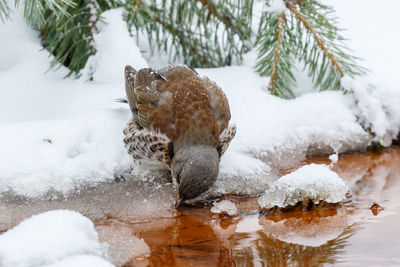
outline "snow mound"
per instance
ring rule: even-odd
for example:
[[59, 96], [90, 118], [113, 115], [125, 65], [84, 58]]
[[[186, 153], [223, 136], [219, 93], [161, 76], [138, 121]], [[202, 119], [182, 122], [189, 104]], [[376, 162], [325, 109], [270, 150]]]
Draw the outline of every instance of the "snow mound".
[[211, 212], [221, 214], [226, 214], [230, 216], [233, 216], [238, 214], [238, 211], [236, 205], [232, 201], [226, 200], [222, 200], [222, 201], [214, 203], [212, 209], [211, 207]]
[[345, 199], [349, 189], [342, 179], [334, 172], [329, 169], [327, 165], [309, 164], [311, 165], [306, 165], [291, 173], [282, 177], [271, 185], [269, 189], [265, 191], [263, 195], [259, 197], [258, 204], [264, 208], [271, 208], [275, 206], [282, 207], [292, 206], [306, 198], [310, 198], [313, 202], [317, 204], [322, 200], [331, 203], [337, 203]]
[[98, 27], [99, 33], [95, 34], [94, 38], [96, 46], [96, 54], [88, 59], [84, 72], [88, 78], [93, 77], [93, 80], [99, 82], [106, 82], [123, 83], [124, 79], [123, 70], [128, 63], [137, 69], [149, 67], [135, 41], [129, 34], [126, 23], [123, 20], [122, 14], [123, 10], [121, 9], [112, 9], [102, 13], [103, 20], [98, 22], [96, 26]]
[[[36, 215], [31, 217], [0, 236], [0, 266], [7, 267], [43, 266], [53, 264], [58, 264], [52, 266], [67, 266], [67, 263], [78, 262], [83, 259], [88, 263], [91, 262], [102, 263], [94, 266], [109, 266], [101, 259], [106, 257], [105, 250], [102, 244], [100, 243], [92, 222], [87, 218], [77, 212], [66, 210], [55, 210]], [[85, 266], [72, 264], [71, 266]], [[80, 256], [80, 258], [71, 258], [76, 256]]]
[[285, 2], [282, 0], [273, 0], [269, 3], [269, 7], [265, 9], [267, 10], [265, 11], [276, 14], [280, 14], [286, 10]]

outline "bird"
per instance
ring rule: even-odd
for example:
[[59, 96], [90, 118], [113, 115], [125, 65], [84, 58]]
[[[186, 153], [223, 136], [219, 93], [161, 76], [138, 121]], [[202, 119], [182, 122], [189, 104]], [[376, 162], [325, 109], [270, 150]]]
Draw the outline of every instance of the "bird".
[[177, 196], [175, 204], [176, 210], [185, 201], [195, 198], [210, 188], [216, 180], [219, 170], [220, 159], [236, 134], [236, 125], [228, 125], [231, 118], [229, 103], [225, 94], [217, 84], [205, 76], [201, 77], [195, 70], [185, 65], [168, 65], [157, 70], [150, 68], [144, 68], [137, 71], [128, 64], [125, 68], [125, 88], [128, 102], [132, 116], [123, 132], [126, 150], [135, 160], [148, 163], [168, 171], [174, 186], [177, 190]]

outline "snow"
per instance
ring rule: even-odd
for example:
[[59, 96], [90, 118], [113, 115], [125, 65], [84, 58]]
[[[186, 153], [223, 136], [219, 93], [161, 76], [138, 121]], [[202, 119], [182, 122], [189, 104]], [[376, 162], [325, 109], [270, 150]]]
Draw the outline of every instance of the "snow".
[[397, 104], [400, 98], [400, 92], [390, 88], [380, 87], [375, 85], [369, 81], [364, 81], [360, 79], [356, 81], [348, 77], [343, 77], [343, 84], [345, 88], [352, 92], [354, 97], [353, 112], [358, 115], [358, 120], [366, 129], [370, 129], [376, 136], [371, 141], [379, 142], [381, 145], [386, 147], [391, 145], [393, 139], [395, 139], [399, 135], [400, 123], [400, 105]]
[[[135, 40], [130, 37], [126, 24], [122, 18], [123, 9], [113, 9], [104, 12], [102, 15], [103, 20], [98, 22], [95, 26], [99, 29], [99, 33], [94, 35], [94, 43], [96, 44], [97, 52], [95, 55], [90, 57], [86, 66], [84, 72], [88, 78], [93, 78], [95, 82], [106, 83], [122, 83], [124, 80], [123, 70], [125, 66], [129, 64], [136, 69], [147, 68], [148, 64], [141, 54], [140, 50], [136, 44]], [[118, 71], [109, 71], [111, 70], [120, 70]]]
[[271, 13], [280, 14], [285, 11], [286, 8], [285, 3], [283, 0], [271, 0], [267, 9], [266, 7], [266, 11]]
[[[157, 216], [161, 217], [176, 216], [173, 207], [175, 193], [171, 184], [139, 167], [125, 151], [122, 131], [131, 115], [128, 106], [116, 103], [115, 99], [124, 97], [123, 68], [127, 63], [136, 68], [164, 65], [166, 55], [157, 53], [145, 60], [134, 38], [130, 37], [120, 10], [111, 10], [102, 14], [103, 20], [97, 23], [98, 32], [95, 36], [97, 54], [90, 57], [81, 79], [63, 78], [69, 71], [62, 67], [55, 71], [47, 71], [52, 57], [43, 49], [37, 32], [27, 27], [22, 18], [23, 11], [20, 9], [11, 14], [11, 20], [0, 24], [0, 170], [0, 208], [2, 216], [0, 229], [7, 229], [27, 216], [50, 209], [68, 206], [93, 218], [103, 218], [108, 215], [131, 221]], [[364, 150], [372, 141], [387, 146], [400, 134], [400, 56], [398, 48], [400, 32], [400, 22], [396, 13], [400, 6], [397, 0], [388, 0], [377, 5], [372, 1], [327, 0], [338, 11], [340, 27], [348, 29], [344, 37], [351, 37], [349, 44], [355, 55], [366, 59], [362, 64], [373, 71], [368, 75], [354, 79], [343, 77], [343, 84], [352, 94], [337, 92], [316, 92], [303, 71], [295, 71], [298, 86], [292, 89], [298, 98], [286, 101], [267, 93], [268, 78], [260, 77], [253, 69], [257, 53], [253, 51], [245, 55], [243, 65], [211, 69], [198, 69], [199, 75], [206, 75], [220, 85], [229, 99], [233, 121], [237, 126], [237, 134], [221, 160], [219, 176], [215, 184], [204, 196], [210, 197], [224, 193], [255, 195], [265, 191], [259, 200], [262, 207], [293, 205], [308, 195], [317, 201], [339, 202], [343, 200], [348, 189], [341, 179], [325, 165], [308, 165], [279, 179], [279, 169], [292, 168], [308, 155], [331, 154], [330, 158], [333, 164], [341, 152]], [[119, 265], [127, 259], [146, 256], [149, 252], [147, 244], [132, 234], [127, 226], [114, 224], [97, 226], [98, 236], [90, 220], [76, 212], [64, 210], [56, 210], [33, 216], [0, 236], [0, 266], [108, 266]], [[237, 233], [262, 230], [283, 241], [317, 247], [342, 234], [344, 225], [341, 215], [335, 220], [320, 218], [307, 225], [288, 219], [276, 222], [264, 220], [260, 222], [253, 217], [244, 217], [235, 228]], [[236, 214], [234, 203], [220, 201], [211, 210]], [[274, 0], [266, 12], [282, 13], [285, 9], [283, 0]], [[113, 183], [114, 176], [131, 172], [126, 183]], [[374, 6], [359, 12], [359, 6]], [[293, 230], [297, 224], [307, 228]], [[366, 132], [367, 127], [376, 137]], [[263, 6], [260, 0], [256, 7]]]
[[[0, 35], [8, 42], [0, 42], [0, 79], [2, 88], [0, 95], [0, 193], [12, 192], [17, 195], [39, 197], [53, 191], [68, 194], [87, 185], [112, 182], [115, 176], [134, 170], [130, 179], [145, 180], [148, 174], [136, 165], [126, 152], [122, 140], [122, 131], [130, 116], [128, 106], [117, 103], [113, 100], [124, 96], [123, 67], [127, 63], [140, 68], [148, 65], [134, 39], [130, 37], [121, 16], [121, 10], [111, 10], [102, 14], [105, 22], [98, 22], [99, 33], [95, 35], [97, 54], [91, 57], [81, 79], [62, 79], [69, 72], [62, 66], [56, 71], [47, 71], [51, 57], [41, 46], [37, 32], [28, 28], [22, 18], [23, 10], [12, 13], [12, 20], [0, 24]], [[379, 57], [373, 56], [368, 47], [379, 47], [381, 41], [365, 33], [371, 28], [387, 31], [390, 36], [385, 39], [395, 41], [399, 27], [394, 16], [385, 16], [385, 20], [370, 20], [367, 14], [348, 11], [358, 8], [359, 0], [350, 2], [335, 1], [343, 28], [349, 28], [349, 36], [354, 36], [351, 47], [366, 59], [366, 65], [380, 74], [355, 79], [344, 78], [345, 85], [355, 94], [344, 94], [340, 92], [314, 92], [311, 83], [299, 81], [295, 91], [299, 98], [286, 100], [270, 95], [267, 91], [268, 78], [259, 77], [253, 68], [256, 56], [254, 50], [246, 55], [242, 65], [213, 69], [197, 69], [201, 75], [206, 75], [220, 85], [227, 95], [231, 106], [232, 120], [237, 126], [237, 134], [221, 161], [219, 179], [206, 195], [213, 196], [223, 193], [254, 195], [264, 192], [270, 183], [277, 179], [279, 169], [292, 168], [308, 155], [337, 153], [364, 150], [372, 140], [388, 146], [393, 138], [397, 136], [400, 128], [400, 81], [398, 77], [399, 63], [397, 46], [388, 43], [387, 49], [377, 49]], [[378, 136], [374, 140], [360, 124], [370, 128]], [[279, 7], [283, 1], [272, 1], [272, 6]], [[360, 19], [364, 21], [361, 30], [356, 25]], [[169, 187], [160, 194], [171, 194]], [[295, 77], [301, 77], [305, 73], [298, 72]], [[371, 90], [368, 84], [372, 84], [376, 88]], [[388, 70], [387, 76], [380, 69]], [[171, 199], [167, 196], [159, 199]], [[87, 81], [90, 76], [94, 81]], [[143, 211], [148, 207], [144, 204]], [[150, 62], [158, 61], [153, 58]]]
[[230, 216], [233, 216], [238, 214], [238, 211], [236, 206], [234, 202], [227, 200], [222, 200], [222, 201], [214, 203], [212, 209], [211, 207], [211, 212], [213, 213], [222, 214], [226, 214]]
[[332, 164], [337, 163], [338, 159], [338, 154], [336, 153], [334, 154], [333, 154], [329, 156], [329, 161], [330, 159]]
[[103, 259], [96, 256], [88, 255], [79, 255], [77, 256], [69, 257], [65, 259], [55, 263], [49, 265], [43, 266], [46, 267], [72, 267], [70, 266], [79, 267], [113, 267], [114, 265], [107, 261]]
[[258, 200], [259, 205], [263, 208], [271, 208], [275, 206], [282, 207], [293, 206], [297, 203], [302, 201], [306, 198], [310, 198], [313, 202], [317, 204], [321, 201], [325, 201], [329, 203], [337, 203], [343, 201], [346, 197], [346, 193], [349, 192], [349, 189], [342, 179], [334, 172], [330, 170], [327, 165], [310, 164], [304, 166], [293, 172], [282, 177], [271, 185]]
[[92, 222], [87, 218], [76, 212], [67, 210], [54, 210], [33, 216], [17, 225], [12, 229], [0, 235], [0, 266], [8, 267], [49, 266], [66, 266], [73, 263], [75, 264], [68, 266], [90, 266], [84, 264], [90, 264], [93, 266], [113, 266], [104, 260], [106, 257], [104, 246], [100, 243]]

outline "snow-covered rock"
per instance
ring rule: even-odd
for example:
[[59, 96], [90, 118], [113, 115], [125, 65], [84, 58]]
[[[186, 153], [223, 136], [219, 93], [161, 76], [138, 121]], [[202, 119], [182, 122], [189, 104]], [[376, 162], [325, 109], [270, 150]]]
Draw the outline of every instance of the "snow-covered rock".
[[[32, 217], [22, 222], [10, 230], [0, 235], [0, 266], [5, 267], [37, 267], [49, 265], [54, 266], [113, 266], [105, 260], [107, 256], [105, 251], [105, 247], [99, 242], [97, 233], [94, 228], [93, 223], [87, 218], [77, 212], [66, 210], [53, 210]], [[89, 265], [82, 265], [85, 263]]]
[[311, 165], [306, 165], [295, 171], [282, 177], [271, 185], [269, 189], [265, 191], [263, 195], [259, 197], [258, 203], [263, 208], [282, 207], [293, 206], [297, 203], [302, 201], [307, 198], [311, 199], [315, 203], [317, 204], [321, 201], [325, 201], [329, 203], [337, 203], [344, 200], [349, 189], [342, 179], [326, 165], [310, 164]]

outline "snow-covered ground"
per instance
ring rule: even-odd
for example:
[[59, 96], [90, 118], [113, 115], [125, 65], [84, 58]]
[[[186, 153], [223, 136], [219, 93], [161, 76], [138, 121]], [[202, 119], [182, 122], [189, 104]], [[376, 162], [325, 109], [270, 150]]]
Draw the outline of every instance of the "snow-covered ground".
[[[23, 23], [20, 11], [15, 12], [11, 21], [0, 24], [0, 31], [3, 41], [0, 45], [0, 79], [2, 89], [0, 95], [0, 192], [11, 190], [16, 193], [33, 197], [42, 195], [51, 189], [65, 193], [79, 185], [114, 179], [114, 175], [133, 168], [138, 177], [142, 173], [125, 151], [122, 141], [122, 131], [130, 115], [127, 106], [114, 102], [115, 98], [124, 97], [123, 68], [126, 63], [138, 68], [145, 67], [147, 63], [130, 37], [121, 18], [121, 10], [112, 10], [103, 15], [108, 24], [99, 25], [101, 31], [96, 37], [98, 53], [90, 59], [82, 79], [62, 79], [68, 70], [48, 71], [50, 58], [47, 52], [42, 50], [38, 34]], [[391, 45], [400, 34], [395, 34], [400, 27], [394, 16], [385, 16], [385, 20], [370, 20], [365, 13], [358, 13], [356, 17], [351, 11], [359, 4], [358, 0], [347, 3], [335, 1], [342, 25], [350, 30], [345, 35], [354, 39], [351, 44], [355, 54], [365, 57], [365, 65], [373, 70], [372, 75], [354, 80], [346, 78], [345, 83], [348, 88], [354, 90], [355, 95], [344, 95], [340, 92], [313, 92], [309, 82], [298, 74], [300, 81], [296, 90], [303, 94], [294, 100], [284, 100], [270, 95], [265, 90], [268, 80], [257, 75], [253, 69], [255, 54], [251, 52], [245, 58], [244, 65], [212, 69], [198, 69], [200, 75], [207, 75], [221, 86], [228, 96], [232, 112], [232, 121], [237, 124], [238, 132], [221, 163], [220, 176], [213, 191], [249, 194], [259, 193], [264, 190], [269, 182], [275, 179], [274, 172], [277, 168], [289, 168], [309, 154], [340, 152], [365, 149], [371, 139], [357, 120], [377, 133], [378, 141], [386, 145], [397, 135], [400, 127], [400, 81], [395, 72], [400, 71], [400, 59], [396, 46]], [[392, 42], [378, 53], [367, 53], [365, 47], [380, 47], [383, 38], [389, 38]], [[387, 36], [380, 32], [374, 32], [382, 38], [376, 38], [368, 32], [370, 28], [386, 32]], [[87, 82], [87, 76], [94, 71], [94, 82]], [[358, 27], [360, 20], [365, 22], [362, 29]]]
[[[130, 116], [128, 107], [113, 100], [124, 97], [123, 68], [126, 63], [138, 68], [157, 63], [157, 58], [144, 58], [125, 27], [120, 10], [113, 10], [103, 14], [108, 24], [99, 25], [101, 31], [96, 37], [98, 53], [89, 60], [83, 76], [79, 79], [62, 79], [68, 72], [62, 67], [56, 71], [48, 71], [51, 56], [41, 48], [38, 33], [26, 26], [22, 18], [22, 11], [15, 11], [11, 20], [0, 25], [0, 213], [7, 204], [2, 194], [24, 197], [39, 197], [50, 193], [76, 193], [76, 188], [111, 183], [115, 176], [133, 169], [130, 179], [145, 180], [149, 177], [148, 173], [136, 166], [124, 149], [122, 131]], [[278, 178], [277, 168], [289, 168], [309, 155], [323, 153], [328, 154], [365, 149], [372, 139], [361, 125], [376, 133], [376, 140], [387, 147], [400, 131], [400, 53], [398, 47], [400, 40], [400, 21], [396, 18], [400, 3], [396, 0], [388, 0], [378, 5], [371, 0], [363, 1], [327, 0], [338, 11], [340, 27], [348, 29], [344, 35], [352, 40], [348, 41], [355, 54], [366, 60], [362, 63], [372, 71], [369, 75], [355, 80], [344, 77], [344, 85], [355, 93], [346, 95], [340, 92], [314, 92], [309, 81], [301, 72], [297, 73], [298, 84], [294, 91], [299, 97], [292, 100], [284, 100], [270, 95], [266, 90], [268, 78], [259, 77], [254, 70], [255, 55], [253, 51], [246, 55], [242, 65], [213, 69], [197, 69], [201, 75], [206, 75], [222, 87], [229, 99], [233, 121], [237, 126], [237, 134], [221, 161], [219, 178], [208, 194], [228, 193], [255, 194], [265, 191], [270, 183]], [[135, 191], [125, 184], [126, 190], [119, 195], [129, 197], [129, 191], [141, 201], [135, 208], [135, 214], [143, 213], [150, 204], [160, 210], [173, 205], [172, 186], [158, 183], [155, 190], [142, 197], [141, 190]], [[103, 262], [97, 238], [88, 225], [83, 235], [89, 234], [93, 244], [89, 250], [88, 256], [76, 256], [72, 251], [68, 259], [60, 256], [60, 263], [50, 260], [44, 263], [70, 266], [77, 262]], [[0, 246], [20, 234], [21, 225], [0, 236]], [[17, 266], [12, 252], [4, 254], [12, 264], [7, 266]], [[162, 192], [168, 196], [160, 196], [157, 190], [164, 186], [168, 189]], [[61, 214], [52, 214], [47, 220], [57, 219]], [[87, 81], [88, 75], [93, 75], [94, 81]], [[102, 193], [93, 194], [98, 200]], [[110, 204], [109, 211], [117, 209]]]

